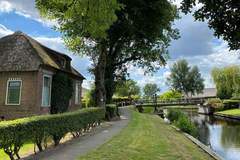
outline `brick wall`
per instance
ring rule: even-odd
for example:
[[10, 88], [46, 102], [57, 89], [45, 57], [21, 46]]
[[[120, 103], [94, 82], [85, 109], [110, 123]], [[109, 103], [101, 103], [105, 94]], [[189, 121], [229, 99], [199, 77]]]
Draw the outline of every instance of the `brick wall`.
[[[43, 75], [46, 74], [54, 74], [52, 73], [54, 72], [41, 69], [39, 71], [33, 72], [0, 72], [0, 118], [2, 115], [6, 119], [14, 119], [18, 118], [44, 114], [49, 114], [50, 110], [50, 107], [42, 107], [42, 93]], [[17, 78], [22, 80], [21, 98], [20, 105], [7, 105], [5, 104], [7, 85], [7, 81], [11, 78]], [[81, 99], [79, 104], [75, 104], [75, 80], [73, 80], [74, 91], [72, 99], [70, 100], [69, 111], [71, 111], [76, 110], [81, 108]], [[79, 94], [81, 95], [82, 88], [80, 86]]]
[[[10, 119], [23, 117], [35, 115], [39, 114], [39, 108], [36, 107], [37, 101], [37, 92], [38, 88], [36, 87], [38, 82], [38, 72], [0, 72], [0, 116], [4, 116], [5, 119]], [[6, 98], [7, 82], [10, 78], [17, 78], [22, 80], [22, 84], [21, 95], [20, 105], [6, 105], [5, 102]]]

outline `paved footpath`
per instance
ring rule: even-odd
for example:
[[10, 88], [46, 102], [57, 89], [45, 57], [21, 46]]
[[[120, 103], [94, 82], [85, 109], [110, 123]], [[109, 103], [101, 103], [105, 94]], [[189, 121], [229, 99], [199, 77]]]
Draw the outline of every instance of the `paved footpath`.
[[95, 149], [103, 144], [119, 133], [123, 128], [127, 126], [128, 123], [130, 118], [130, 114], [127, 108], [119, 108], [121, 115], [121, 120], [117, 121], [108, 122], [104, 122], [101, 126], [97, 127], [92, 131], [81, 137], [62, 144], [54, 148], [50, 148], [49, 150], [45, 150], [44, 152], [39, 153], [36, 155], [25, 158], [25, 160], [74, 160], [78, 158], [78, 157], [87, 153]]

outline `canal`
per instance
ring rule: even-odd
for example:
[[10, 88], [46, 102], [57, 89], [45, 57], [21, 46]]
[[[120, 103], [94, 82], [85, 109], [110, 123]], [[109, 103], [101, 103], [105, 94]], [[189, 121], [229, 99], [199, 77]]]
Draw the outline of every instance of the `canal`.
[[192, 122], [194, 122], [198, 129], [198, 135], [197, 139], [203, 143], [204, 144], [208, 146], [214, 151], [226, 160], [240, 160], [240, 121], [233, 120], [229, 119], [217, 118], [219, 117], [205, 115], [201, 114], [198, 114], [196, 109], [184, 110], [188, 115], [191, 119]]

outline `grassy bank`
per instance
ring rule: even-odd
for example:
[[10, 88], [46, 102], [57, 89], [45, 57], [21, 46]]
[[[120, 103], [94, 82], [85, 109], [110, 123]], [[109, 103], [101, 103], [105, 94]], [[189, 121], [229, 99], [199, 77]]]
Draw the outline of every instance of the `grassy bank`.
[[221, 114], [231, 116], [239, 116], [240, 118], [240, 109], [229, 109], [231, 110], [220, 111], [222, 112], [217, 112], [217, 114]]
[[202, 159], [203, 160], [212, 158], [209, 155], [199, 148], [183, 135], [174, 129], [169, 125], [164, 123], [163, 120], [156, 116], [146, 114], [142, 114], [132, 111], [132, 119], [127, 127], [118, 135], [113, 138], [108, 142], [103, 145], [94, 151], [89, 153], [84, 156], [79, 158], [79, 160], [92, 160], [96, 159], [113, 160], [123, 160], [127, 159], [132, 160], [150, 160], [154, 159], [171, 160], [179, 159], [190, 160]]

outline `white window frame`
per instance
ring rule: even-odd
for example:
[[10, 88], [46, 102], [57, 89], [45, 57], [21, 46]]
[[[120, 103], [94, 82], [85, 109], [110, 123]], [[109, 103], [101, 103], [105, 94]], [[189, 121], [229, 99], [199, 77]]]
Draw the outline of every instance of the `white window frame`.
[[[52, 83], [52, 75], [44, 74], [42, 80], [42, 95], [41, 106], [44, 107], [51, 107], [51, 97]], [[43, 104], [43, 100], [44, 88], [43, 90], [44, 86], [44, 78], [46, 77], [50, 78], [50, 92], [49, 97], [50, 95], [49, 101], [49, 105], [45, 105]]]
[[[17, 79], [16, 77], [16, 79], [12, 78], [13, 79], [9, 79], [7, 82], [6, 96], [5, 101], [5, 105], [15, 105], [18, 106], [16, 105], [21, 105], [21, 100], [22, 86], [22, 80], [21, 79]], [[19, 103], [8, 103], [8, 97], [9, 83], [11, 82], [20, 82], [20, 90], [19, 99]]]
[[[81, 88], [81, 82], [80, 81], [76, 81], [75, 84], [75, 105], [79, 105], [81, 101], [81, 96], [79, 92], [80, 92]], [[78, 87], [78, 91], [77, 89]]]

